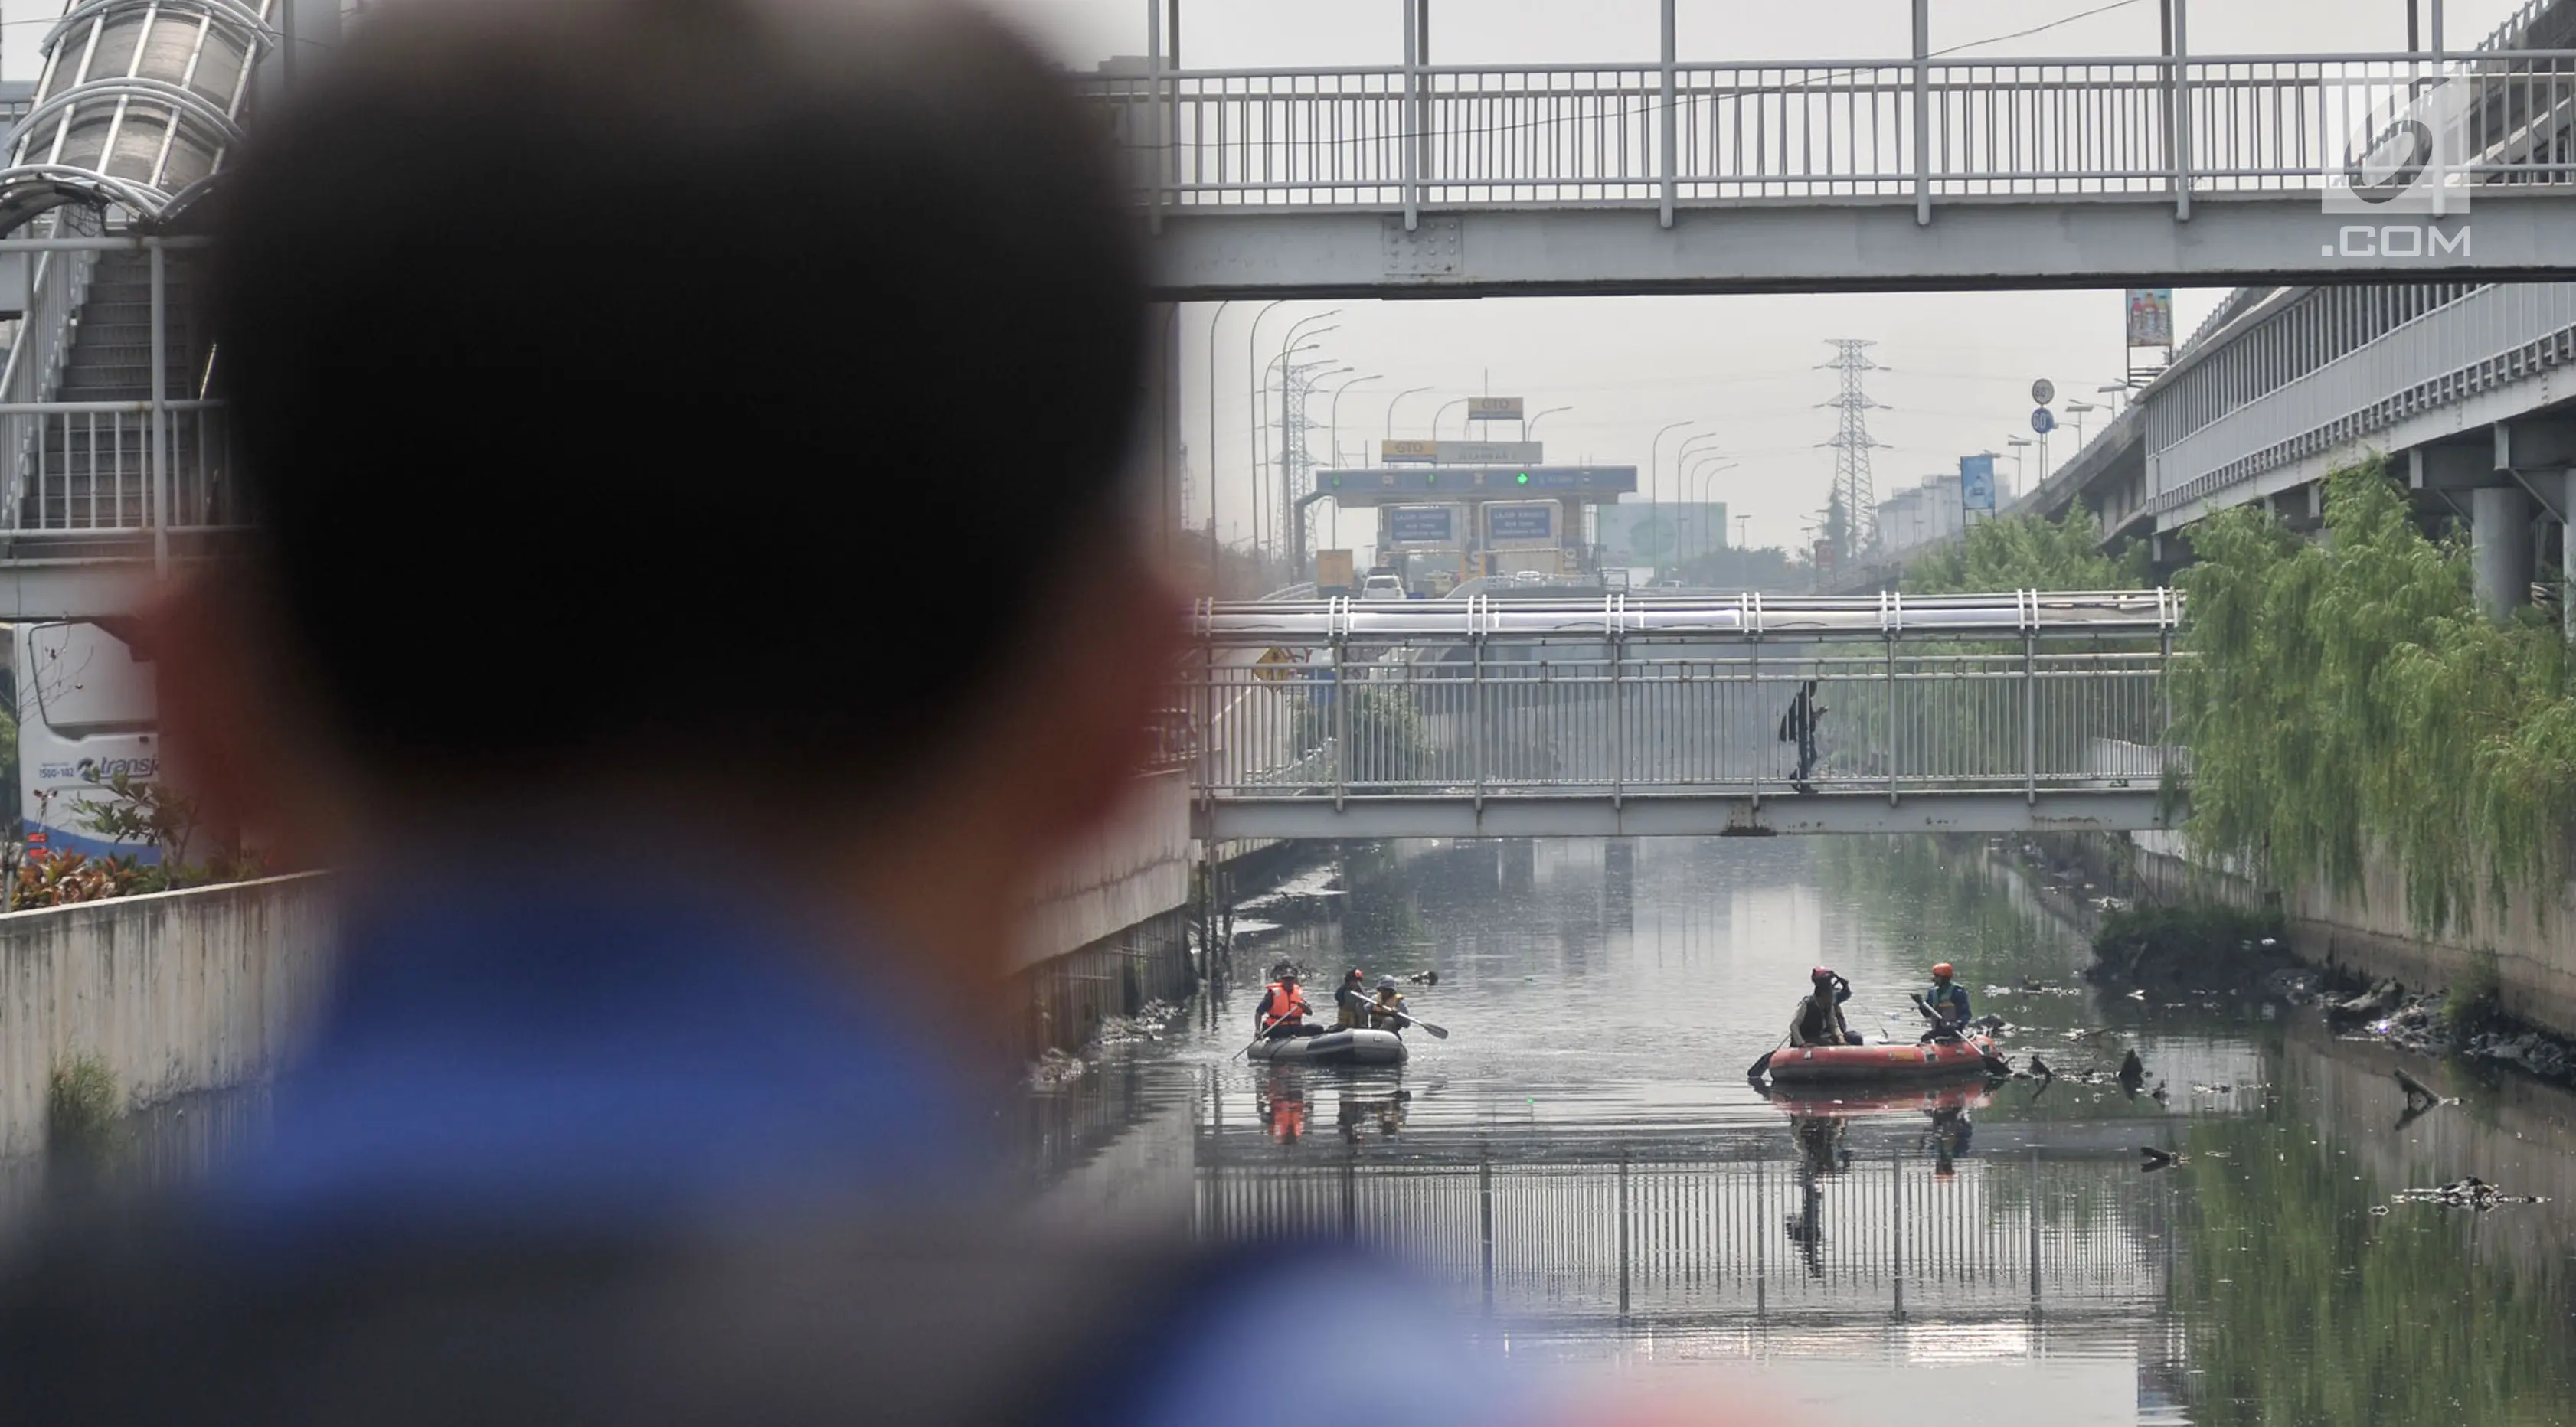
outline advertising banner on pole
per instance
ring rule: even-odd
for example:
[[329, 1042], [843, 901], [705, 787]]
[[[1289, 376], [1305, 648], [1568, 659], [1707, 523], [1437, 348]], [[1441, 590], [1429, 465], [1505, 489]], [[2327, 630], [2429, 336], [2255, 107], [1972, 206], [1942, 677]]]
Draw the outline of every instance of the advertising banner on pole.
[[1959, 458], [1962, 508], [1969, 511], [1993, 512], [1995, 508], [1994, 457], [1990, 455], [1976, 455]]
[[2126, 345], [2131, 348], [2170, 347], [2174, 345], [2172, 305], [2172, 288], [2151, 288], [2127, 290]]
[[1467, 421], [1522, 420], [1524, 411], [1524, 399], [1519, 397], [1470, 397], [1467, 403]]

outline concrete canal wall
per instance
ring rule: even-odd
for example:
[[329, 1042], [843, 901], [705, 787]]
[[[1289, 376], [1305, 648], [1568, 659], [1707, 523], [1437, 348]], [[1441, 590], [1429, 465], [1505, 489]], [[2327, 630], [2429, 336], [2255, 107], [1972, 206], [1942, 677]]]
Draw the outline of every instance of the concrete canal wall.
[[330, 919], [325, 879], [310, 874], [16, 913], [0, 918], [0, 1160], [33, 1154], [44, 1147], [49, 1086], [55, 1067], [86, 1057], [106, 1066], [129, 1110], [175, 1096], [256, 1081], [274, 1069], [325, 986]]
[[1097, 835], [1065, 859], [1036, 887], [1024, 925], [1016, 966], [1023, 1015], [1022, 1050], [1031, 1056], [1049, 1048], [1073, 1049], [1089, 1038], [1103, 1017], [1130, 1013], [1149, 1000], [1173, 998], [1191, 989], [1196, 973], [1189, 953], [1188, 926], [1194, 871], [1187, 775], [1174, 770], [1139, 779], [1133, 795]]
[[[44, 1144], [49, 1084], [56, 1067], [86, 1058], [107, 1068], [127, 1108], [262, 1079], [278, 1065], [326, 984], [331, 926], [327, 879], [308, 874], [0, 916], [0, 1160], [33, 1154]], [[1185, 994], [1195, 979], [1187, 927], [1194, 872], [1186, 777], [1173, 772], [1139, 780], [1136, 796], [1100, 834], [1054, 871], [1032, 898], [1018, 962], [1037, 1048], [1080, 1045], [1104, 1015], [1124, 1014], [1149, 999]]]
[[[2503, 1010], [2520, 1021], [2564, 1035], [2576, 1035], [2576, 883], [2563, 884], [2543, 896], [2521, 891], [2498, 917], [2481, 897], [2462, 925], [2436, 939], [2416, 936], [2407, 920], [2402, 880], [2391, 865], [2375, 860], [2367, 867], [2360, 893], [2348, 897], [2316, 886], [2301, 887], [2284, 905], [2292, 951], [2303, 960], [2370, 979], [2393, 977], [2413, 989], [2446, 987], [2470, 972], [2483, 952], [2494, 954]], [[2201, 896], [2246, 906], [2260, 905], [2260, 895], [2243, 880], [2190, 868], [2176, 833], [2134, 833], [2140, 879], [2150, 894], [2166, 902]]]

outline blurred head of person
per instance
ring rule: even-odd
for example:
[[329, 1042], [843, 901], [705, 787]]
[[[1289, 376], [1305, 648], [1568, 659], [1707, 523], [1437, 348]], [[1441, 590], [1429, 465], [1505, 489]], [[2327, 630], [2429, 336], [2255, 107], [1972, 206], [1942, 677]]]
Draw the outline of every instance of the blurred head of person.
[[493, 878], [546, 876], [530, 856], [705, 861], [712, 879], [775, 873], [951, 973], [997, 970], [1019, 886], [1116, 803], [1144, 749], [1179, 617], [1143, 554], [1142, 517], [1124, 474], [1144, 365], [1140, 262], [1098, 129], [1026, 44], [971, 8], [925, 0], [422, 0], [374, 9], [341, 52], [267, 117], [216, 190], [209, 298], [242, 486], [259, 533], [251, 554], [166, 599], [158, 632], [168, 736], [216, 809], [263, 831], [290, 861], [399, 876], [433, 849], [482, 851]]

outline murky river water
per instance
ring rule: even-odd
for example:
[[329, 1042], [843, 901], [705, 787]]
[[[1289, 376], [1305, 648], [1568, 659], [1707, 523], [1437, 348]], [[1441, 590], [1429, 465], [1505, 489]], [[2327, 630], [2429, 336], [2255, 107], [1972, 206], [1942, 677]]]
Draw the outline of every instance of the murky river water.
[[[1411, 1267], [1512, 1353], [1692, 1387], [1697, 1374], [1829, 1421], [1856, 1411], [1965, 1411], [1983, 1427], [2014, 1423], [2562, 1423], [2576, 1420], [2576, 1101], [2529, 1083], [2479, 1084], [2460, 1071], [2333, 1038], [2306, 1013], [2221, 996], [2168, 1005], [2099, 998], [2078, 980], [2083, 941], [1977, 856], [1919, 840], [1669, 841], [1355, 845], [1241, 915], [1244, 980], [1208, 999], [1184, 1029], [1115, 1054], [1087, 1081], [1032, 1105], [1067, 1207], [1226, 1237], [1289, 1231], [1360, 1239]], [[2013, 1022], [2010, 1049], [2079, 1073], [2136, 1048], [2165, 1099], [2062, 1077], [2052, 1086], [1775, 1103], [1748, 1086], [1743, 1068], [1778, 1041], [1813, 964], [1850, 978], [1854, 1028], [1914, 1035], [1906, 994], [1934, 960], [1954, 961], [1978, 1005]], [[1408, 986], [1416, 1012], [1454, 1032], [1446, 1042], [1415, 1033], [1401, 1072], [1268, 1069], [1238, 1060], [1262, 970], [1287, 955], [1325, 972], [1440, 973], [1437, 987]], [[2390, 1202], [2391, 1195], [2469, 1175], [2553, 1202], [2480, 1213]], [[2404, 1100], [2388, 1070], [2399, 1064], [2465, 1100], [2397, 1128]], [[2170, 1170], [2144, 1172], [2141, 1145], [2181, 1156]]]

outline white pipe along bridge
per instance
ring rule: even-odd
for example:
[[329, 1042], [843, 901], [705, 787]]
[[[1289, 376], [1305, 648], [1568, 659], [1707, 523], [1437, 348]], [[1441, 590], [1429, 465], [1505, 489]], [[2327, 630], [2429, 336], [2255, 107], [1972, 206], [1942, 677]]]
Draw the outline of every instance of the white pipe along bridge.
[[1186, 673], [1195, 834], [1210, 839], [2070, 831], [2158, 829], [2180, 816], [2185, 761], [2171, 745], [2171, 678], [2184, 607], [2174, 591], [2022, 592], [1958, 596], [1519, 599], [1201, 603]]

